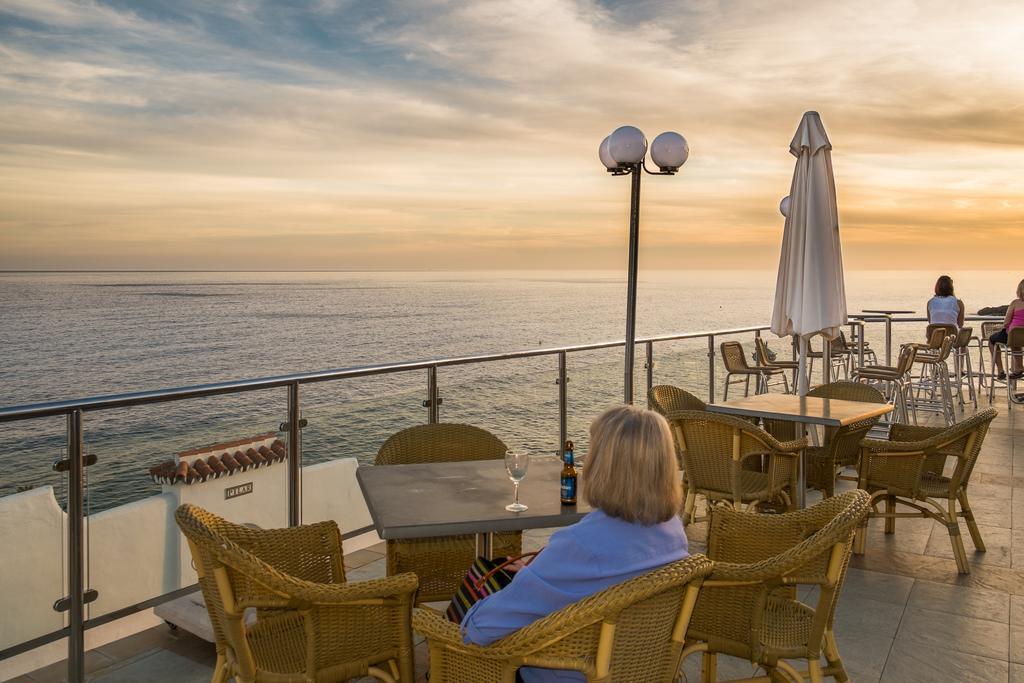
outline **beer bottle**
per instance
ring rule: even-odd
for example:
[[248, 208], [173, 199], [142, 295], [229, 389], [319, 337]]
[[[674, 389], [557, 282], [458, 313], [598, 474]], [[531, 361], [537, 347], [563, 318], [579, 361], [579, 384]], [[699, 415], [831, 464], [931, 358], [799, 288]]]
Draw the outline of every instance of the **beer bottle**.
[[560, 476], [560, 500], [563, 505], [575, 505], [577, 502], [577, 489], [578, 477], [576, 469], [574, 465], [574, 445], [572, 441], [566, 441], [563, 457], [564, 464]]

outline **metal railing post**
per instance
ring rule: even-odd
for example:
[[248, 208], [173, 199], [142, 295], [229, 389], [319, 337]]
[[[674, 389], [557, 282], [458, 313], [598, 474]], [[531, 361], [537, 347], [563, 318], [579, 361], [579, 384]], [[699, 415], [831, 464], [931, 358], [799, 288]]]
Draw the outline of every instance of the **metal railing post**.
[[67, 509], [67, 530], [68, 558], [67, 562], [69, 599], [69, 624], [67, 674], [69, 683], [85, 683], [84, 659], [85, 652], [84, 635], [85, 630], [84, 567], [85, 544], [84, 531], [84, 504], [83, 415], [82, 410], [73, 410], [67, 414], [68, 486]]
[[557, 382], [559, 389], [558, 403], [559, 417], [559, 442], [557, 448], [557, 453], [561, 455], [566, 441], [568, 440], [567, 421], [567, 355], [565, 351], [558, 352], [558, 377]]
[[439, 402], [437, 376], [437, 366], [432, 366], [427, 369], [427, 399], [425, 403], [428, 410], [428, 424], [435, 424], [439, 422]]
[[288, 483], [288, 522], [291, 527], [299, 526], [301, 522], [301, 425], [299, 387], [298, 382], [293, 382], [288, 385], [288, 467], [287, 471]]
[[654, 369], [653, 342], [647, 341], [645, 345], [646, 355], [645, 368], [646, 366], [646, 390], [648, 396], [653, 386], [654, 376], [653, 378]]
[[708, 335], [709, 391], [709, 403], [714, 403], [715, 399], [715, 360], [714, 339], [714, 335]]
[[886, 355], [886, 365], [891, 367], [892, 337], [892, 314], [885, 314], [885, 333]]
[[864, 343], [865, 327], [863, 321], [857, 321], [851, 325], [857, 327], [858, 347], [858, 368], [862, 368], [864, 364]]

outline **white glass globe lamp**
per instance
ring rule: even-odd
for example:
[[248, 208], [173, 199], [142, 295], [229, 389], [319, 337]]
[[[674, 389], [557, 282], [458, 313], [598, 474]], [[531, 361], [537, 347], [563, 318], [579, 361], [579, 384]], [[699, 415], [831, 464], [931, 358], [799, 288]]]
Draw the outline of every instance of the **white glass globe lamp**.
[[632, 126], [622, 126], [615, 130], [609, 138], [609, 150], [611, 158], [619, 165], [627, 165], [640, 163], [643, 159], [647, 150], [646, 136], [637, 128]]
[[599, 155], [601, 162], [606, 168], [609, 171], [617, 170], [618, 164], [611, 155], [609, 147], [611, 137], [609, 134], [602, 142], [599, 147]]
[[662, 171], [671, 172], [677, 171], [687, 160], [689, 152], [688, 144], [683, 136], [675, 132], [664, 132], [656, 137], [651, 145], [650, 150], [652, 160]]
[[786, 196], [781, 200], [779, 208], [780, 211], [783, 216], [789, 218], [790, 202], [791, 204], [790, 196]]

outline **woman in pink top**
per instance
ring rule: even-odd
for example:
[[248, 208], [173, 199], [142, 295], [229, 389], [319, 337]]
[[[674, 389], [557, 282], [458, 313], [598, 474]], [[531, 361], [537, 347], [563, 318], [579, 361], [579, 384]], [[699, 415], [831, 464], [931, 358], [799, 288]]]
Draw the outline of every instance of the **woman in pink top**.
[[[1017, 298], [1009, 304], [1004, 321], [1004, 328], [989, 338], [989, 346], [993, 356], [993, 362], [997, 372], [997, 378], [1001, 380], [1006, 378], [1000, 355], [995, 353], [996, 343], [1007, 343], [1009, 330], [1024, 326], [1024, 279], [1018, 285], [1016, 292]], [[1013, 362], [1014, 366], [1010, 377], [1018, 379], [1024, 376], [1021, 366], [1021, 359], [1018, 355]]]

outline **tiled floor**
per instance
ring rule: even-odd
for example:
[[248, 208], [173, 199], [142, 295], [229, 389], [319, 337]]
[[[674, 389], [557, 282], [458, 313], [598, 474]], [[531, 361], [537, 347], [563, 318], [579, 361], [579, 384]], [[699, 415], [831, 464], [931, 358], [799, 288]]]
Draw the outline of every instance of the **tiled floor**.
[[[969, 576], [957, 575], [946, 529], [930, 520], [899, 520], [896, 535], [884, 535], [881, 520], [870, 524], [866, 555], [853, 558], [837, 612], [836, 627], [840, 651], [854, 682], [931, 683], [935, 681], [1024, 682], [1024, 418], [1020, 406], [1011, 414], [999, 403], [1000, 414], [988, 435], [969, 493], [988, 549], [986, 553], [974, 553], [966, 528], [961, 528], [973, 571]], [[159, 627], [89, 652], [86, 662], [94, 683], [165, 681], [207, 683], [212, 672], [213, 646], [190, 635]], [[345, 557], [349, 580], [353, 581], [385, 575], [382, 544]], [[48, 683], [63, 680], [63, 665], [54, 665], [14, 680], [20, 683]], [[720, 658], [719, 678], [749, 676], [753, 670], [748, 662]], [[550, 531], [527, 532], [524, 545], [531, 549], [542, 546]], [[696, 524], [689, 531], [693, 551], [701, 550], [705, 529]], [[694, 657], [683, 667], [689, 681], [699, 680], [699, 662]], [[420, 675], [425, 671], [426, 651], [421, 639], [417, 638], [417, 669]], [[1015, 452], [1014, 435], [1022, 442], [1022, 450]]]

